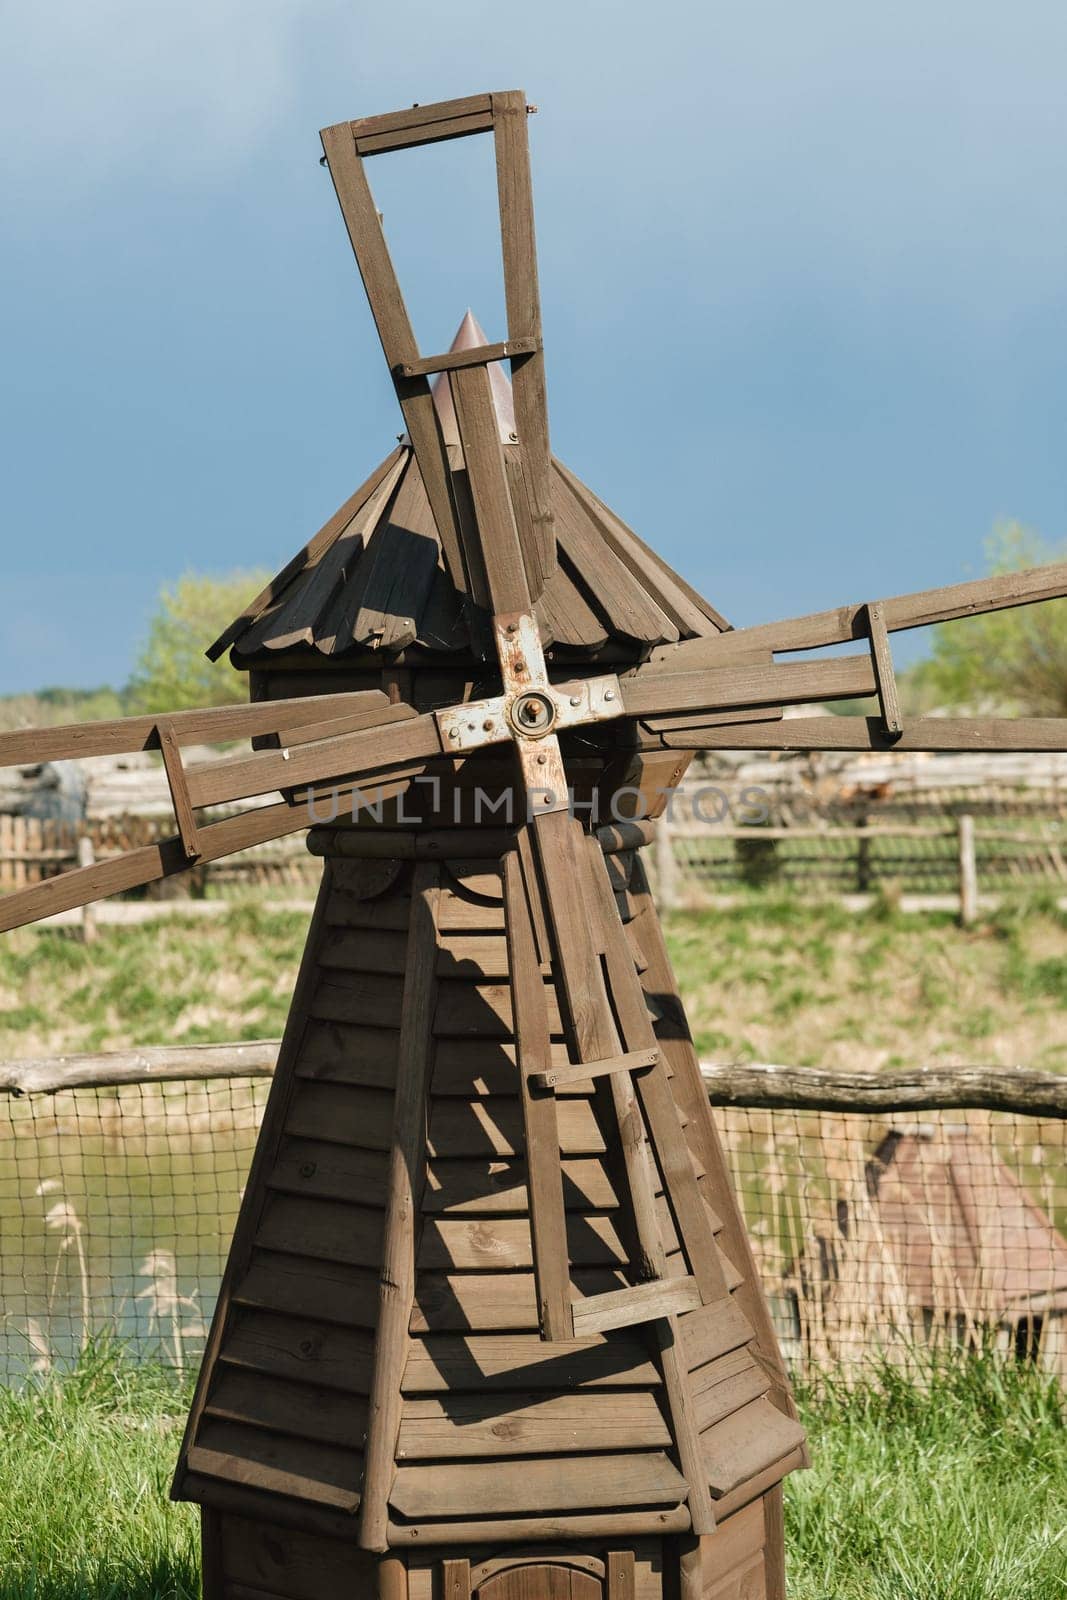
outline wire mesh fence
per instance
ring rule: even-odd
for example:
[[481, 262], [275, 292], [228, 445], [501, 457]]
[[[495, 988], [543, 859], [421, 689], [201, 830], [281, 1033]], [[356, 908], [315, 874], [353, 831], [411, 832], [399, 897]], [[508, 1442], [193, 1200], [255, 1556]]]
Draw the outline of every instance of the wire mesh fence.
[[[1053, 1117], [983, 1111], [867, 1115], [727, 1106], [715, 1112], [785, 1355], [796, 1370], [856, 1368], [873, 1355], [905, 1362], [916, 1347], [994, 1341], [1007, 1353], [1067, 1375], [1067, 1122]], [[235, 1076], [75, 1088], [0, 1098], [0, 1379], [11, 1382], [68, 1362], [88, 1340], [114, 1334], [136, 1355], [187, 1369], [201, 1353], [269, 1085], [262, 1077]]]

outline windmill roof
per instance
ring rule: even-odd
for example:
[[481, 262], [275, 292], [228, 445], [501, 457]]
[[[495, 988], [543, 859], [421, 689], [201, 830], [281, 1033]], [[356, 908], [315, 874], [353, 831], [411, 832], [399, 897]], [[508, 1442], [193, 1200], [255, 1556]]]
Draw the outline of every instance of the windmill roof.
[[[492, 654], [486, 615], [458, 591], [448, 571], [414, 452], [404, 436], [397, 449], [210, 649], [212, 659], [232, 645], [239, 660], [299, 649], [334, 658], [370, 650], [395, 654], [415, 646], [431, 652], [483, 657]], [[726, 621], [652, 551], [574, 474], [553, 458], [550, 484], [559, 562], [535, 608], [545, 645], [584, 656], [610, 649], [639, 657], [655, 646], [723, 631]], [[510, 384], [500, 362], [488, 368], [504, 455], [516, 451]], [[463, 465], [449, 385], [442, 374], [434, 385], [435, 404], [452, 471], [461, 474]], [[485, 343], [485, 335], [468, 311], [453, 342], [453, 350]]]

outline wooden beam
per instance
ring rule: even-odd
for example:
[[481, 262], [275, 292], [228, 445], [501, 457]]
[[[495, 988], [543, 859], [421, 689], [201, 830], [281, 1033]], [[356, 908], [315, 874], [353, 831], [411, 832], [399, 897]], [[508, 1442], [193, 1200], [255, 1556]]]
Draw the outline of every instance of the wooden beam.
[[433, 1019], [437, 991], [436, 958], [440, 867], [422, 862], [414, 868], [391, 1142], [389, 1183], [382, 1252], [373, 1380], [370, 1397], [359, 1536], [362, 1547], [381, 1553], [388, 1549], [388, 1503], [396, 1468], [396, 1448], [402, 1410], [401, 1385], [410, 1341], [409, 1326], [415, 1291], [416, 1228], [425, 1176], [427, 1107]]
[[[346, 123], [322, 130], [323, 147], [338, 199], [390, 371], [419, 360], [420, 355], [353, 133], [353, 124]], [[449, 575], [462, 594], [468, 588], [463, 562], [446, 452], [430, 387], [425, 376], [393, 380], [442, 546]]]
[[550, 488], [550, 451], [532, 190], [525, 95], [520, 90], [492, 94], [492, 102], [505, 295], [509, 342], [530, 339], [536, 343], [533, 354], [512, 362], [513, 403], [521, 457], [525, 512], [516, 514], [535, 600], [557, 565]]
[[600, 1060], [552, 1068], [532, 1074], [530, 1081], [538, 1087], [546, 1089], [554, 1088], [562, 1084], [580, 1082], [600, 1076], [623, 1072], [631, 1072], [654, 1066], [659, 1059], [658, 1047], [653, 1046], [632, 1051]]
[[555, 1096], [533, 1086], [551, 1061], [552, 1049], [547, 1004], [519, 856], [513, 852], [504, 859], [504, 899], [518, 1076], [523, 1109], [532, 1246], [540, 1322], [545, 1339], [564, 1340], [572, 1337], [569, 1259]]
[[662, 744], [672, 749], [746, 749], [968, 752], [996, 751], [1030, 753], [1067, 751], [1067, 718], [969, 719], [930, 717], [910, 718], [900, 736], [888, 734], [880, 717], [832, 716], [802, 717], [774, 723], [697, 728], [658, 736]]
[[462, 532], [477, 539], [477, 548], [467, 554], [468, 569], [484, 565], [489, 593], [490, 609], [495, 613], [527, 613], [540, 594], [531, 591], [530, 574], [516, 525], [487, 369], [483, 367], [456, 368], [448, 374], [474, 512], [475, 526]]
[[425, 105], [415, 105], [400, 111], [357, 119], [339, 126], [348, 130], [361, 155], [380, 153], [465, 135], [491, 131], [493, 124], [491, 95], [483, 94]]
[[692, 1276], [651, 1281], [575, 1301], [572, 1307], [575, 1338], [582, 1338], [612, 1329], [626, 1327], [694, 1310], [702, 1304], [699, 1287]]
[[157, 733], [180, 842], [187, 860], [191, 863], [199, 859], [201, 852], [198, 829], [191, 802], [186, 776], [174, 730], [166, 718], [157, 722]]
[[703, 1062], [701, 1073], [710, 1104], [807, 1111], [855, 1112], [882, 1115], [942, 1109], [978, 1109], [1067, 1120], [1067, 1079], [1059, 1075], [1014, 1066], [929, 1066], [873, 1072], [836, 1070], [758, 1063], [721, 1065]]
[[400, 364], [395, 370], [395, 375], [405, 377], [434, 374], [468, 367], [483, 366], [508, 358], [533, 353], [539, 346], [539, 341], [531, 337], [527, 337], [447, 352]]
[[884, 725], [888, 734], [896, 736], [904, 731], [891, 652], [885, 618], [885, 610], [882, 602], [871, 602], [867, 607], [867, 618], [877, 692]]

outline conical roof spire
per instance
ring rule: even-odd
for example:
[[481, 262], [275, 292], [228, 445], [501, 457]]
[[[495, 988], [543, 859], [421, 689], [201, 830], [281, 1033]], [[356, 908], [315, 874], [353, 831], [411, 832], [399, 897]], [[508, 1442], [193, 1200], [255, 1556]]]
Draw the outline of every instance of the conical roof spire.
[[[492, 396], [501, 443], [515, 443], [516, 429], [511, 386], [502, 363], [494, 361], [488, 368]], [[445, 443], [458, 446], [460, 442], [457, 422], [447, 374], [441, 372], [434, 381], [432, 391]], [[484, 331], [472, 312], [468, 309], [450, 346], [450, 352], [477, 348], [489, 342]]]

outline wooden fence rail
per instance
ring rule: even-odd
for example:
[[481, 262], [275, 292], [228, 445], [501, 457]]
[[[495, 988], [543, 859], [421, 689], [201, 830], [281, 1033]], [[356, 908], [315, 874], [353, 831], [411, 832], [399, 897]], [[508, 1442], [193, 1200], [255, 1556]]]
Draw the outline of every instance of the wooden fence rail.
[[[1028, 1116], [1067, 1120], [1067, 1076], [1017, 1066], [985, 1065], [939, 1065], [900, 1070], [852, 1071], [794, 1067], [765, 1063], [701, 1063], [701, 1069], [711, 1103], [720, 1106], [889, 1114], [954, 1108], [990, 1110]], [[23, 1095], [51, 1094], [78, 1089], [199, 1080], [269, 1078], [275, 1070], [280, 1040], [153, 1047], [27, 1059], [0, 1059], [0, 1094]]]

